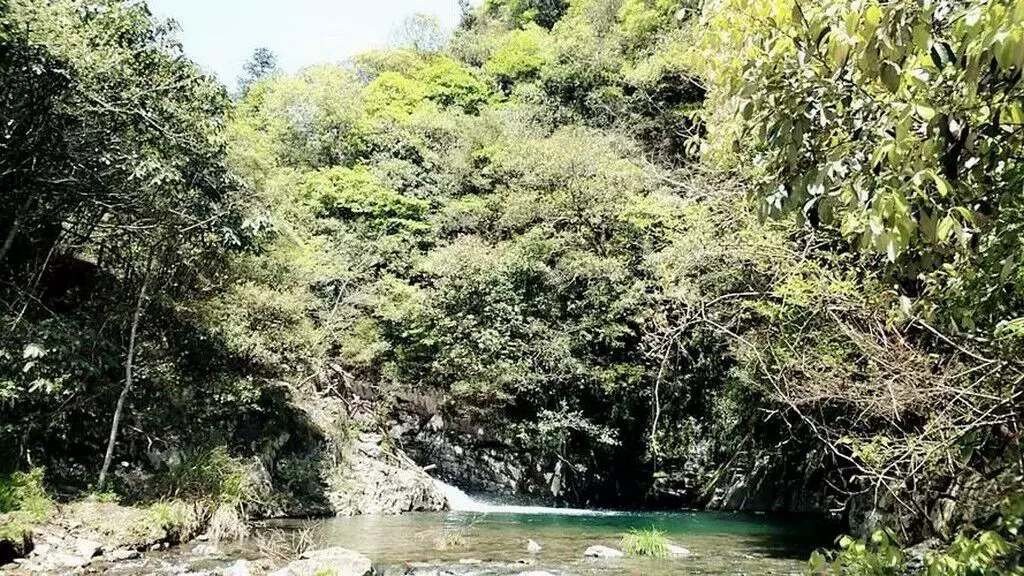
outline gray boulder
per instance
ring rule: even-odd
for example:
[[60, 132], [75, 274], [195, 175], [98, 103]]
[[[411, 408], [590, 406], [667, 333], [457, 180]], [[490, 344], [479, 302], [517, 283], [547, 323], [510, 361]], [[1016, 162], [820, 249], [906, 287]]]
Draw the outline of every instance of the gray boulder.
[[75, 543], [75, 551], [78, 556], [90, 559], [101, 554], [103, 550], [102, 544], [95, 541], [83, 538], [78, 538]]
[[338, 576], [365, 576], [372, 572], [372, 564], [368, 558], [356, 552], [338, 547], [323, 549], [303, 553], [299, 560], [292, 562], [285, 567], [273, 573], [272, 576], [314, 576], [319, 571], [327, 571]]
[[681, 546], [674, 544], [670, 544], [665, 545], [669, 556], [679, 558], [684, 557], [688, 557], [692, 555], [691, 551]]
[[623, 552], [606, 546], [599, 545], [595, 545], [587, 548], [584, 553], [584, 556], [588, 557], [607, 558], [614, 558], [623, 557]]

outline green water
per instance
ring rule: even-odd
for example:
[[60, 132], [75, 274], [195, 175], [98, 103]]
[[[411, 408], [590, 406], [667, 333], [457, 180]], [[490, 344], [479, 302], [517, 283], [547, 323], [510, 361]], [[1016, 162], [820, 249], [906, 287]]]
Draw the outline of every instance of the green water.
[[[545, 570], [560, 574], [788, 574], [805, 572], [806, 559], [815, 548], [829, 544], [835, 532], [827, 525], [810, 519], [697, 511], [668, 513], [620, 513], [613, 515], [581, 515], [485, 513], [475, 512], [416, 513], [399, 516], [338, 518], [319, 520], [307, 525], [317, 547], [340, 546], [361, 552], [378, 565], [387, 566], [386, 574], [402, 574], [408, 564], [444, 567], [457, 574], [513, 574], [533, 570]], [[586, 547], [597, 544], [618, 548], [621, 537], [632, 528], [653, 527], [665, 532], [671, 541], [687, 548], [694, 554], [685, 558], [633, 558], [611, 559], [583, 558]], [[298, 521], [272, 522], [267, 529], [297, 529], [303, 524]], [[544, 548], [538, 554], [527, 553], [527, 543], [531, 538]]]

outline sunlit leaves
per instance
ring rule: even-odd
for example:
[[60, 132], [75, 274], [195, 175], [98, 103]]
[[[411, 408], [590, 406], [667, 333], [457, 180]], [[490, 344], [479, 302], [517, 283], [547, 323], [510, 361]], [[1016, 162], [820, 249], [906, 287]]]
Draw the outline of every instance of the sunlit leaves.
[[549, 48], [550, 42], [547, 31], [535, 25], [531, 24], [520, 30], [513, 30], [498, 39], [498, 44], [489, 60], [484, 65], [485, 70], [499, 79], [506, 82], [525, 78], [538, 72], [549, 57]]
[[[1010, 232], [992, 226], [1001, 212], [1019, 212], [1024, 142], [1021, 132], [1024, 55], [1024, 20], [1018, 3], [1000, 0], [960, 3], [788, 1], [760, 2], [724, 0], [705, 11], [707, 55], [727, 64], [714, 79], [738, 102], [737, 111], [746, 135], [736, 141], [754, 161], [749, 173], [761, 183], [766, 214], [790, 214], [837, 231], [855, 245], [880, 254], [907, 274], [925, 274], [926, 283], [940, 292], [941, 277], [926, 275], [944, 261], [983, 269], [971, 279], [997, 278], [1009, 251], [1020, 250]], [[724, 60], [723, 53], [735, 56], [734, 64]]]

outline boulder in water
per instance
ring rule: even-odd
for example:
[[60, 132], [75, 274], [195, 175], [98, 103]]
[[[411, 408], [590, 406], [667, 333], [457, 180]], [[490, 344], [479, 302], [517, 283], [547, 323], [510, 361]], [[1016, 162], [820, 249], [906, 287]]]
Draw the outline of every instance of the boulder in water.
[[674, 544], [666, 544], [666, 550], [669, 556], [678, 558], [691, 556], [692, 553], [687, 549], [681, 546]]
[[621, 551], [605, 546], [599, 545], [595, 545], [587, 548], [584, 553], [584, 556], [588, 557], [609, 558], [616, 558], [621, 557], [624, 555]]
[[319, 572], [325, 571], [338, 576], [364, 576], [372, 572], [372, 565], [368, 558], [356, 552], [338, 547], [330, 548], [303, 553], [299, 560], [292, 562], [280, 570], [274, 572], [272, 576], [314, 576]]

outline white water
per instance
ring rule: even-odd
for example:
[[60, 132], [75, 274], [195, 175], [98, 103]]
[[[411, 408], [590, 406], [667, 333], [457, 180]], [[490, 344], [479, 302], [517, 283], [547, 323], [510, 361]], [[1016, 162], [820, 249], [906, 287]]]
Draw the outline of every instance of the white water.
[[507, 514], [523, 514], [579, 516], [610, 516], [619, 514], [619, 512], [582, 509], [511, 505], [489, 503], [472, 497], [458, 488], [435, 479], [436, 484], [446, 497], [449, 507], [453, 511]]

